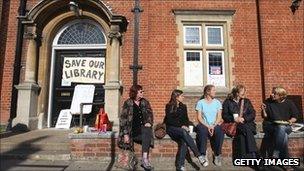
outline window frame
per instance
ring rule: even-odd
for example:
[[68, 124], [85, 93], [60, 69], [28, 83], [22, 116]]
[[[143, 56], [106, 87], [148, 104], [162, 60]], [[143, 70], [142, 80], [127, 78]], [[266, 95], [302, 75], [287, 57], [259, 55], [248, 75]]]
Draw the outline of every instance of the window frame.
[[[193, 25], [184, 25], [183, 28], [183, 45], [186, 46], [193, 46], [198, 47], [202, 46], [203, 43], [201, 42], [203, 42], [202, 37], [202, 30], [201, 26]], [[198, 44], [188, 43], [186, 41], [186, 28], [192, 28], [190, 27], [198, 28], [199, 30], [199, 42]]]
[[[219, 50], [224, 52], [224, 62], [225, 86], [217, 87], [217, 91], [219, 96], [227, 94], [232, 86], [235, 79], [235, 77], [232, 73], [232, 66], [234, 66], [233, 59], [234, 55], [234, 51], [231, 45], [233, 39], [231, 35], [231, 31], [233, 22], [233, 17], [236, 11], [237, 10], [195, 10], [173, 9], [172, 11], [175, 17], [175, 21], [177, 26], [177, 34], [176, 40], [178, 47], [176, 51], [178, 57], [177, 65], [179, 68], [179, 72], [177, 76], [178, 84], [177, 88], [184, 90], [185, 93], [190, 96], [196, 96], [202, 93], [202, 87], [207, 84], [207, 75], [206, 70], [207, 66], [206, 61], [206, 50], [212, 51], [212, 50], [216, 51]], [[199, 86], [187, 86], [184, 79], [185, 67], [184, 63], [185, 57], [184, 51], [189, 50], [202, 50], [202, 64], [204, 73], [203, 77], [203, 84]], [[195, 25], [201, 26], [202, 46], [190, 46], [184, 43], [184, 26], [192, 26]], [[206, 33], [205, 26], [222, 26], [222, 38], [223, 36], [222, 45], [224, 46], [207, 46], [205, 38]]]
[[[205, 31], [206, 43], [205, 41], [206, 46], [213, 46], [220, 47], [224, 47], [224, 41], [223, 26], [221, 25], [215, 25], [207, 24], [209, 25], [205, 25]], [[221, 44], [209, 44], [208, 32], [208, 28], [218, 28], [220, 29], [221, 37]]]

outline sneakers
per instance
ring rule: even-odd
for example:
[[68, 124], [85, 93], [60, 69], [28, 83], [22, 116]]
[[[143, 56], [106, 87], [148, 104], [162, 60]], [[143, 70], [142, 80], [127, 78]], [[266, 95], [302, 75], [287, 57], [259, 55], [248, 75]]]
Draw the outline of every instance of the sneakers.
[[149, 161], [142, 160], [141, 166], [145, 171], [149, 171], [152, 170], [153, 167], [151, 165]]
[[222, 162], [222, 160], [220, 155], [216, 156], [214, 156], [214, 164], [217, 166], [222, 166], [221, 160]]
[[203, 155], [202, 155], [198, 157], [199, 162], [202, 166], [207, 167], [209, 165], [207, 157]]
[[180, 167], [175, 170], [180, 171], [186, 171], [185, 167], [183, 166]]

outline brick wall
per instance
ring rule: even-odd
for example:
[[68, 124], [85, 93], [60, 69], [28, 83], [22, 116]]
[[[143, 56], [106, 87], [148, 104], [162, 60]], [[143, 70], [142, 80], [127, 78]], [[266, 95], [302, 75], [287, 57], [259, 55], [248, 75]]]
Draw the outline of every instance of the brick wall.
[[[145, 96], [150, 100], [155, 113], [155, 117], [157, 122], [162, 120], [164, 113], [164, 107], [169, 99], [171, 91], [179, 85], [179, 80], [177, 80], [177, 75], [179, 71], [177, 64], [178, 57], [176, 53], [177, 46], [176, 37], [178, 34], [172, 9], [214, 9], [212, 10], [231, 9], [236, 10], [233, 20], [232, 30], [230, 34], [233, 40], [231, 45], [235, 56], [231, 56], [234, 67], [232, 69], [232, 74], [235, 78], [234, 83], [241, 83], [245, 85], [247, 89], [247, 96], [252, 102], [257, 112], [256, 120], [261, 122], [260, 105], [262, 101], [262, 89], [260, 73], [261, 70], [260, 65], [259, 48], [257, 24], [256, 5], [254, 0], [240, 1], [187, 1], [187, 3], [168, 1], [141, 1], [141, 7], [145, 10], [141, 15], [140, 23], [140, 63], [145, 68], [139, 74], [139, 83], [143, 85], [145, 90]], [[262, 29], [263, 47], [265, 62], [265, 70], [266, 96], [268, 96], [272, 86], [279, 85], [283, 85], [291, 95], [299, 95], [304, 106], [304, 76], [303, 57], [304, 53], [303, 30], [303, 14], [304, 8], [301, 6], [294, 16], [289, 9], [290, 2], [282, 0], [272, 3], [266, 0], [262, 0], [260, 6]], [[125, 15], [130, 22], [123, 46], [122, 60], [122, 78], [125, 88], [124, 99], [127, 99], [127, 92], [132, 82], [132, 75], [128, 67], [132, 62], [133, 14], [129, 12], [132, 7], [133, 2], [122, 1], [124, 3], [116, 3], [113, 1], [108, 1], [110, 6], [118, 13]], [[186, 101], [189, 109], [190, 119], [193, 120], [194, 112], [193, 108], [197, 97], [193, 97], [192, 100]]]
[[[222, 10], [233, 9], [237, 11], [233, 19], [232, 32], [230, 33], [233, 39], [232, 47], [235, 53], [232, 59], [234, 66], [232, 75], [236, 76], [234, 82], [245, 84], [248, 90], [248, 96], [252, 101], [255, 107], [259, 108], [261, 102], [260, 63], [258, 51], [258, 42], [257, 29], [255, 1], [248, 0], [245, 4], [243, 1], [231, 1], [188, 1], [185, 3], [170, 1], [142, 1], [141, 6], [145, 11], [141, 13], [140, 24], [140, 64], [142, 64], [144, 69], [139, 72], [139, 84], [143, 84], [145, 91], [145, 95], [151, 102], [155, 115], [156, 122], [160, 122], [164, 115], [164, 108], [170, 97], [171, 91], [179, 86], [179, 80], [176, 79], [180, 69], [177, 67], [178, 57], [176, 52], [177, 48], [176, 38], [179, 34], [175, 22], [175, 17], [172, 12], [173, 9], [187, 9], [191, 10], [200, 9], [205, 9]], [[113, 10], [118, 13], [126, 16], [130, 22], [127, 33], [125, 35], [122, 56], [122, 80], [125, 87], [124, 99], [127, 99], [127, 92], [132, 82], [132, 78], [131, 71], [127, 68], [132, 62], [132, 53], [133, 19], [133, 14], [129, 12], [132, 7], [133, 2], [128, 2], [116, 3], [113, 1], [108, 1]], [[190, 111], [191, 120], [195, 119], [195, 115], [193, 110], [197, 97], [193, 97], [193, 99], [186, 102]], [[257, 116], [258, 120], [262, 117]]]
[[1, 49], [1, 53], [3, 56], [1, 55], [1, 59], [3, 59], [3, 69], [2, 67], [3, 74], [1, 88], [1, 109], [0, 114], [1, 112], [0, 121], [2, 123], [6, 123], [9, 118], [10, 114], [10, 109], [11, 99], [13, 74], [14, 66], [15, 48], [16, 44], [17, 26], [17, 19], [18, 13], [19, 1], [4, 1], [3, 17], [6, 19], [2, 21], [3, 23], [7, 22], [6, 28], [4, 28], [3, 36], [3, 38], [1, 34], [1, 38], [5, 39], [6, 43], [3, 43], [7, 46], [3, 49]]
[[[101, 159], [105, 157], [111, 157], [114, 153], [115, 155], [119, 154], [120, 150], [115, 143], [117, 139], [105, 139], [107, 138], [101, 139], [98, 138], [94, 139], [70, 139], [71, 157], [73, 159]], [[150, 154], [155, 158], [160, 157], [175, 157], [177, 150], [177, 144], [169, 138], [166, 138], [161, 140], [155, 140], [155, 147]], [[304, 144], [303, 137], [297, 137], [299, 138], [294, 137], [289, 139], [289, 146], [288, 144], [289, 152], [291, 157], [297, 157], [304, 158]], [[232, 138], [225, 138], [222, 148], [222, 154], [223, 158], [232, 158]], [[138, 157], [142, 156], [141, 155], [141, 145], [135, 145], [135, 151]], [[210, 147], [210, 143], [208, 141], [208, 148], [207, 153], [210, 160], [212, 156], [212, 152]], [[259, 148], [262, 140], [261, 137], [256, 139], [256, 140], [258, 146]]]
[[274, 3], [270, 3], [266, 0], [261, 0], [261, 19], [262, 25], [263, 47], [265, 62], [265, 72], [266, 94], [270, 94], [272, 86], [280, 85], [285, 87], [289, 94], [300, 96], [302, 101], [302, 111], [304, 107], [304, 40], [303, 42], [304, 34], [304, 5], [302, 1], [300, 8], [296, 11], [294, 15], [291, 13], [290, 9], [285, 7], [290, 6], [290, 1], [279, 0]]

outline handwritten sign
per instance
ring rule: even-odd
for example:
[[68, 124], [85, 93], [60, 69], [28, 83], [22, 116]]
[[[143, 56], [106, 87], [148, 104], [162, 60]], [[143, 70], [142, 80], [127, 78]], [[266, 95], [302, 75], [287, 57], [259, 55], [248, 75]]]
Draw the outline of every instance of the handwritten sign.
[[105, 58], [95, 57], [85, 57], [81, 58], [77, 57], [65, 57], [64, 60], [63, 66], [62, 79], [64, 83], [68, 82], [85, 83], [104, 83], [105, 67]]
[[69, 109], [63, 109], [65, 110], [61, 110], [58, 118], [56, 124], [55, 128], [68, 129], [70, 128], [71, 121], [72, 117], [71, 112]]
[[[71, 112], [73, 114], [80, 114], [80, 104], [83, 103], [91, 103], [93, 102], [95, 87], [94, 85], [76, 85], [74, 90], [73, 99], [72, 97]], [[83, 114], [88, 114], [90, 113], [92, 109], [92, 105], [85, 105], [83, 108]]]

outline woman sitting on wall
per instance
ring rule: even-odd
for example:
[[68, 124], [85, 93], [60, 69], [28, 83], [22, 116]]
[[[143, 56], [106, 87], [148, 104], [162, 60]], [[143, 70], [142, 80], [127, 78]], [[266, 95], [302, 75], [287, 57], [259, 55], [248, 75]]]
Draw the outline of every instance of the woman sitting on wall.
[[209, 164], [208, 159], [206, 154], [207, 146], [207, 140], [209, 137], [211, 144], [212, 149], [214, 152], [213, 157], [213, 161], [216, 166], [221, 166], [221, 156], [222, 146], [224, 138], [224, 134], [220, 126], [222, 122], [222, 106], [220, 101], [214, 98], [216, 93], [214, 85], [205, 85], [202, 98], [199, 100], [196, 106], [197, 116], [199, 123], [197, 126], [197, 142], [199, 149], [200, 153], [204, 156], [204, 162], [203, 166], [208, 166]]
[[171, 95], [171, 100], [167, 103], [165, 112], [166, 112], [165, 120], [164, 121], [166, 125], [166, 129], [167, 133], [171, 138], [173, 140], [177, 142], [179, 147], [178, 150], [176, 158], [176, 168], [181, 171], [186, 169], [185, 168], [184, 166], [186, 154], [189, 146], [192, 151], [196, 157], [198, 157], [200, 163], [203, 164], [203, 158], [200, 154], [194, 141], [190, 135], [189, 134], [189, 121], [187, 111], [187, 106], [181, 102], [183, 102], [183, 92], [180, 90], [174, 90]]
[[138, 85], [133, 85], [130, 89], [129, 96], [130, 98], [125, 101], [123, 105], [122, 112], [120, 118], [120, 123], [119, 138], [118, 147], [123, 148], [134, 149], [134, 142], [142, 145], [142, 161], [141, 166], [146, 170], [151, 170], [152, 168], [149, 159], [149, 151], [151, 146], [153, 149], [153, 135], [152, 131], [153, 119], [153, 115], [151, 107], [149, 101], [142, 97], [144, 92], [142, 86]]
[[223, 103], [223, 116], [224, 122], [236, 122], [237, 124], [236, 136], [234, 137], [233, 144], [234, 158], [256, 158], [257, 153], [257, 149], [256, 142], [254, 136], [256, 133], [256, 125], [254, 121], [255, 119], [255, 111], [249, 99], [245, 98], [246, 88], [242, 85], [238, 85], [233, 88], [231, 92]]

